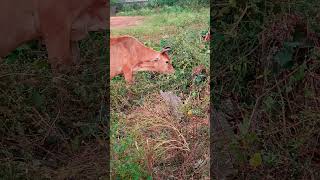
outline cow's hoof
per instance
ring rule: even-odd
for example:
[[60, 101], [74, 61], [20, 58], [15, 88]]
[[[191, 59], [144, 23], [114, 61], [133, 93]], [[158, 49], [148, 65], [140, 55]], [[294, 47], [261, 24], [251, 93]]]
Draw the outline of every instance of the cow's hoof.
[[132, 86], [134, 85], [134, 81], [128, 81], [130, 82], [126, 82], [126, 88], [128, 89]]

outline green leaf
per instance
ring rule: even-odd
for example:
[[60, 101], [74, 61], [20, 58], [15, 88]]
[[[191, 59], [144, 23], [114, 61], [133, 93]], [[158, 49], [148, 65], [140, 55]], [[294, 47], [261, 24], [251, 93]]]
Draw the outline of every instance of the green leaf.
[[32, 103], [38, 108], [40, 108], [43, 104], [44, 99], [37, 91], [33, 91], [31, 97]]
[[280, 65], [283, 69], [283, 67], [288, 67], [290, 63], [291, 61], [292, 63], [293, 52], [294, 54], [294, 52], [292, 48], [285, 48], [283, 49], [277, 53], [276, 54], [274, 57], [275, 61], [280, 64]]
[[192, 97], [195, 97], [199, 94], [197, 92], [192, 92]]
[[256, 133], [249, 133], [244, 136], [244, 137], [246, 141], [248, 144], [252, 144], [255, 143], [256, 139], [257, 141], [257, 137]]
[[77, 151], [79, 149], [80, 145], [80, 140], [79, 136], [77, 136], [72, 140], [71, 144], [72, 142], [71, 146], [74, 151]]
[[262, 158], [260, 153], [255, 153], [251, 158], [249, 161], [250, 165], [255, 168], [258, 168], [256, 167], [261, 166], [262, 162]]
[[287, 86], [285, 89], [286, 93], [290, 93], [293, 89], [292, 86]]
[[248, 118], [246, 117], [245, 117], [242, 123], [239, 124], [240, 134], [244, 135], [248, 133], [250, 125], [250, 122]]
[[21, 45], [15, 49], [18, 51], [25, 50], [30, 50], [31, 49], [29, 45], [27, 44], [22, 44], [24, 45]]
[[235, 0], [229, 0], [229, 3], [231, 7], [236, 7], [237, 5], [237, 1]]
[[314, 95], [313, 91], [312, 91], [309, 89], [305, 88], [304, 91], [304, 96], [307, 98], [313, 97]]
[[226, 6], [222, 8], [221, 9], [218, 14], [217, 16], [219, 17], [224, 16], [224, 15], [229, 13], [231, 10], [230, 6]]
[[306, 64], [302, 64], [304, 65], [300, 66], [297, 72], [297, 73], [294, 74], [294, 79], [296, 82], [299, 81], [303, 80], [305, 76], [305, 74]]
[[264, 103], [266, 107], [267, 110], [270, 111], [274, 108], [275, 104], [275, 99], [274, 101], [273, 97], [269, 96], [265, 99]]
[[6, 64], [14, 64], [17, 60], [17, 55], [15, 54], [11, 54], [13, 55], [8, 56], [5, 61]]
[[266, 164], [270, 166], [272, 165], [276, 165], [278, 160], [278, 156], [272, 152], [268, 152], [264, 155], [264, 159], [263, 157], [265, 164]]
[[48, 69], [49, 67], [47, 62], [42, 60], [37, 60], [32, 63], [34, 67], [34, 68], [39, 69]]
[[25, 135], [25, 129], [23, 125], [19, 122], [17, 122], [16, 129], [19, 135]]
[[284, 47], [289, 48], [294, 48], [299, 46], [302, 44], [299, 42], [284, 42]]
[[219, 33], [213, 32], [213, 36], [212, 34], [214, 41], [224, 41], [225, 39], [224, 35]]

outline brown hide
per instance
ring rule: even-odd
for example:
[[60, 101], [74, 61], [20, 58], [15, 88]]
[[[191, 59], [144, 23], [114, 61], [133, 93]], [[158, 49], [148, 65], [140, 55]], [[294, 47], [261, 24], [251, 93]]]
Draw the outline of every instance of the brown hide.
[[3, 57], [7, 55], [13, 50], [25, 42], [35, 39], [43, 39], [46, 45], [50, 62], [53, 68], [57, 69], [59, 65], [64, 64], [68, 65], [73, 63], [75, 59], [72, 55], [79, 51], [77, 45], [77, 41], [82, 39], [87, 35], [88, 31], [94, 31], [106, 29], [108, 24], [108, 13], [107, 0], [2, 0], [0, 3], [0, 24], [1, 28], [0, 41], [0, 57]]
[[168, 74], [174, 73], [174, 69], [171, 63], [171, 61], [167, 53], [168, 49], [164, 49], [160, 52], [155, 51], [152, 49], [145, 46], [136, 39], [132, 37], [128, 36], [124, 36], [120, 37], [110, 37], [110, 77], [111, 79], [116, 76], [120, 74], [124, 74], [125, 80], [129, 83], [133, 83], [133, 76], [134, 72], [139, 71], [151, 71]]

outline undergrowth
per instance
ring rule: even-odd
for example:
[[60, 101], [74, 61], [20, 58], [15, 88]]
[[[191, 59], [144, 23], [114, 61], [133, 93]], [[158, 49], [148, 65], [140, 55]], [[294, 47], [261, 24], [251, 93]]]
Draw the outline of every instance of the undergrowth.
[[[236, 0], [228, 3], [218, 2], [211, 11], [213, 28], [212, 55], [212, 65], [213, 69], [212, 78], [213, 91], [212, 96], [214, 106], [212, 123], [216, 124], [212, 136], [215, 143], [212, 154], [214, 167], [214, 176], [218, 179], [224, 177], [242, 179], [316, 179], [320, 177], [319, 170], [319, 148], [320, 124], [319, 117], [320, 111], [319, 98], [320, 86], [319, 82], [320, 72], [319, 49], [319, 4], [315, 1], [284, 1], [260, 0], [240, 1]], [[218, 165], [214, 162], [223, 162]]]
[[199, 9], [206, 8], [208, 9], [210, 5], [210, 1], [208, 0], [148, 0], [147, 2], [143, 3], [124, 3], [126, 4], [119, 3], [119, 0], [112, 0], [111, 2], [111, 6], [117, 6], [120, 12], [119, 11], [118, 15], [150, 15], [151, 12], [168, 12], [168, 11], [172, 12], [172, 10], [176, 12], [187, 11], [198, 11]]
[[93, 179], [107, 175], [107, 163], [106, 149], [107, 145], [105, 132], [106, 126], [106, 101], [105, 97], [106, 67], [105, 59], [106, 47], [106, 33], [90, 33], [90, 37], [80, 42], [82, 60], [79, 66], [71, 73], [57, 76], [53, 76], [49, 67], [45, 48], [35, 41], [28, 43], [14, 51], [0, 64], [0, 179], [67, 179], [71, 178], [80, 179]]

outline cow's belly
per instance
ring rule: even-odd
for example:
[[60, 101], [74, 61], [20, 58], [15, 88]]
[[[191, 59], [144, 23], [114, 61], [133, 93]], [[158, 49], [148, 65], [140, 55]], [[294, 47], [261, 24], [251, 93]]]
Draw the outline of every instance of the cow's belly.
[[9, 53], [20, 45], [35, 38], [39, 36], [37, 29], [39, 28], [38, 22], [38, 18], [35, 12], [35, 7], [33, 3], [34, 1], [9, 0], [8, 0], [2, 0], [0, 3], [0, 25], [1, 29], [0, 38], [0, 56], [2, 57], [8, 55]]
[[27, 31], [16, 31], [13, 33], [9, 35], [5, 36], [0, 35], [0, 57], [2, 57], [6, 56], [12, 51], [21, 45], [31, 40], [35, 39], [40, 36], [36, 33], [35, 32], [26, 30]]

